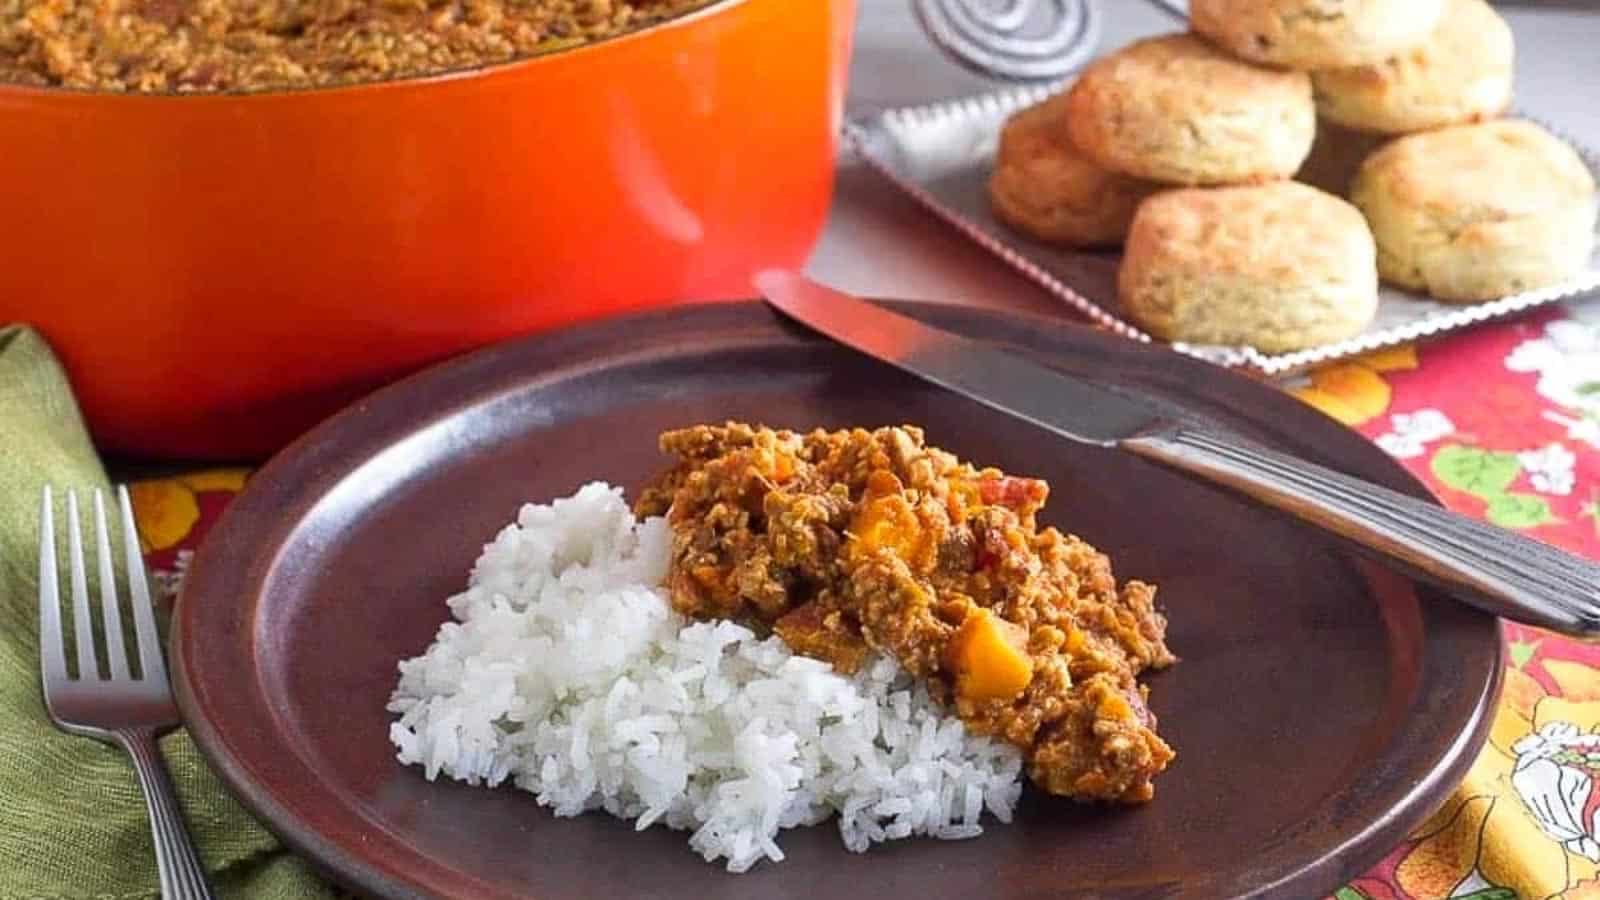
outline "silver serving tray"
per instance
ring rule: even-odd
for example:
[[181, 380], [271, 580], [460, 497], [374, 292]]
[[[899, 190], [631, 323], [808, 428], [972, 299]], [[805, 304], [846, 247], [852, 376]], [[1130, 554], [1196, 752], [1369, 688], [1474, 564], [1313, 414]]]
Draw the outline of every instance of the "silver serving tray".
[[[1117, 251], [1074, 251], [1035, 242], [1001, 224], [991, 213], [986, 189], [1001, 126], [1008, 115], [1064, 88], [1066, 83], [1018, 88], [932, 105], [891, 109], [847, 123], [846, 136], [858, 156], [933, 212], [1095, 323], [1122, 336], [1149, 343], [1153, 338], [1121, 317], [1114, 288], [1120, 255]], [[1387, 285], [1381, 287], [1378, 314], [1367, 330], [1355, 338], [1292, 353], [1268, 354], [1253, 347], [1171, 343], [1174, 350], [1228, 367], [1270, 376], [1291, 374], [1322, 363], [1465, 328], [1541, 306], [1590, 294], [1600, 288], [1600, 246], [1585, 273], [1565, 283], [1474, 305], [1449, 304]], [[1344, 182], [1376, 140], [1320, 124], [1319, 144], [1300, 177], [1342, 195]], [[1600, 156], [1544, 122], [1539, 123], [1570, 141], [1600, 180]]]

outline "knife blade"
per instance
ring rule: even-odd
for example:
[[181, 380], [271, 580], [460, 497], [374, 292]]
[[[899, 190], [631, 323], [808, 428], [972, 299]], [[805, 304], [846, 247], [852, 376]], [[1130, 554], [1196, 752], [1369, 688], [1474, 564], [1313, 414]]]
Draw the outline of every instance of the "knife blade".
[[1280, 452], [1172, 422], [1145, 403], [1100, 384], [1059, 372], [988, 344], [959, 336], [786, 271], [767, 271], [756, 276], [756, 288], [781, 312], [834, 340], [985, 405], [1075, 441], [1127, 451], [1149, 461], [1229, 489], [1349, 541], [1366, 552], [1418, 578], [1444, 587], [1461, 601], [1490, 613], [1546, 628], [1583, 640], [1600, 641], [1600, 565], [1531, 539], [1364, 480]]
[[996, 410], [1021, 418], [1070, 440], [1108, 447], [1166, 424], [1164, 417], [1149, 405], [1086, 380], [1067, 375], [989, 344], [956, 335], [870, 302], [836, 290], [793, 272], [767, 271], [756, 276], [756, 287], [773, 305], [793, 319], [845, 345]]

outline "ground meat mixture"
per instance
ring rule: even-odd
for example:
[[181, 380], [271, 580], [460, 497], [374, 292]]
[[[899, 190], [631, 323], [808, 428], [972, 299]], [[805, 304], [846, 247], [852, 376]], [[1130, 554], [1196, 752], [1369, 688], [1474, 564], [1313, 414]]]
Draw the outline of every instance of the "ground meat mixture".
[[712, 0], [0, 0], [0, 82], [63, 86], [107, 91], [190, 92], [305, 88], [419, 75], [498, 62], [575, 45], [656, 23], [708, 4]]
[[644, 492], [637, 507], [642, 515], [667, 515], [674, 541], [669, 588], [674, 607], [693, 617], [738, 619], [775, 632], [796, 650], [852, 672], [872, 648], [890, 653], [976, 731], [1008, 740], [1024, 750], [1033, 782], [1052, 793], [1083, 799], [1139, 803], [1153, 796], [1152, 780], [1174, 756], [1158, 734], [1137, 674], [1170, 665], [1175, 659], [1164, 643], [1165, 619], [1154, 607], [1154, 587], [1133, 580], [1117, 588], [1108, 558], [1074, 536], [1036, 527], [1035, 516], [1049, 493], [1045, 482], [973, 467], [926, 443], [921, 429], [907, 427], [800, 434], [731, 423], [668, 432], [660, 446], [679, 461]]

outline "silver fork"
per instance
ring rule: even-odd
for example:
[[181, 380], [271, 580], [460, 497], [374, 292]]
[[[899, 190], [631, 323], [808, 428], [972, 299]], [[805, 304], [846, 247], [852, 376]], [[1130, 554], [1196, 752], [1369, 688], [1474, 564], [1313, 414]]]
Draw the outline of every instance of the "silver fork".
[[123, 631], [102, 492], [95, 490], [94, 505], [100, 598], [109, 674], [101, 672], [96, 658], [76, 492], [67, 492], [68, 548], [78, 677], [69, 677], [59, 591], [52, 492], [48, 486], [43, 491], [40, 540], [40, 649], [45, 703], [52, 719], [64, 731], [120, 746], [133, 760], [151, 819], [162, 897], [177, 900], [213, 897], [202, 867], [187, 832], [155, 739], [181, 722], [171, 694], [127, 488], [118, 488], [128, 590], [134, 626], [139, 675], [133, 676]]

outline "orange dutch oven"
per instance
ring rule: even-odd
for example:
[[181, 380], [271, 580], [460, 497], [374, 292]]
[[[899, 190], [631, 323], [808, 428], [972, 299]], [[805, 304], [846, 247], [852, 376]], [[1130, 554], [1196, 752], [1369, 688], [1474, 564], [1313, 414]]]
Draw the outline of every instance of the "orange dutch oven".
[[252, 457], [268, 453], [349, 399], [420, 365], [497, 339], [645, 306], [748, 295], [750, 274], [769, 265], [803, 265], [822, 227], [829, 206], [855, 0], [726, 0], [709, 9], [629, 35], [517, 62], [426, 78], [303, 91], [206, 95], [121, 95], [0, 85], [0, 322], [32, 322], [63, 358], [97, 442], [110, 451], [165, 457]]

